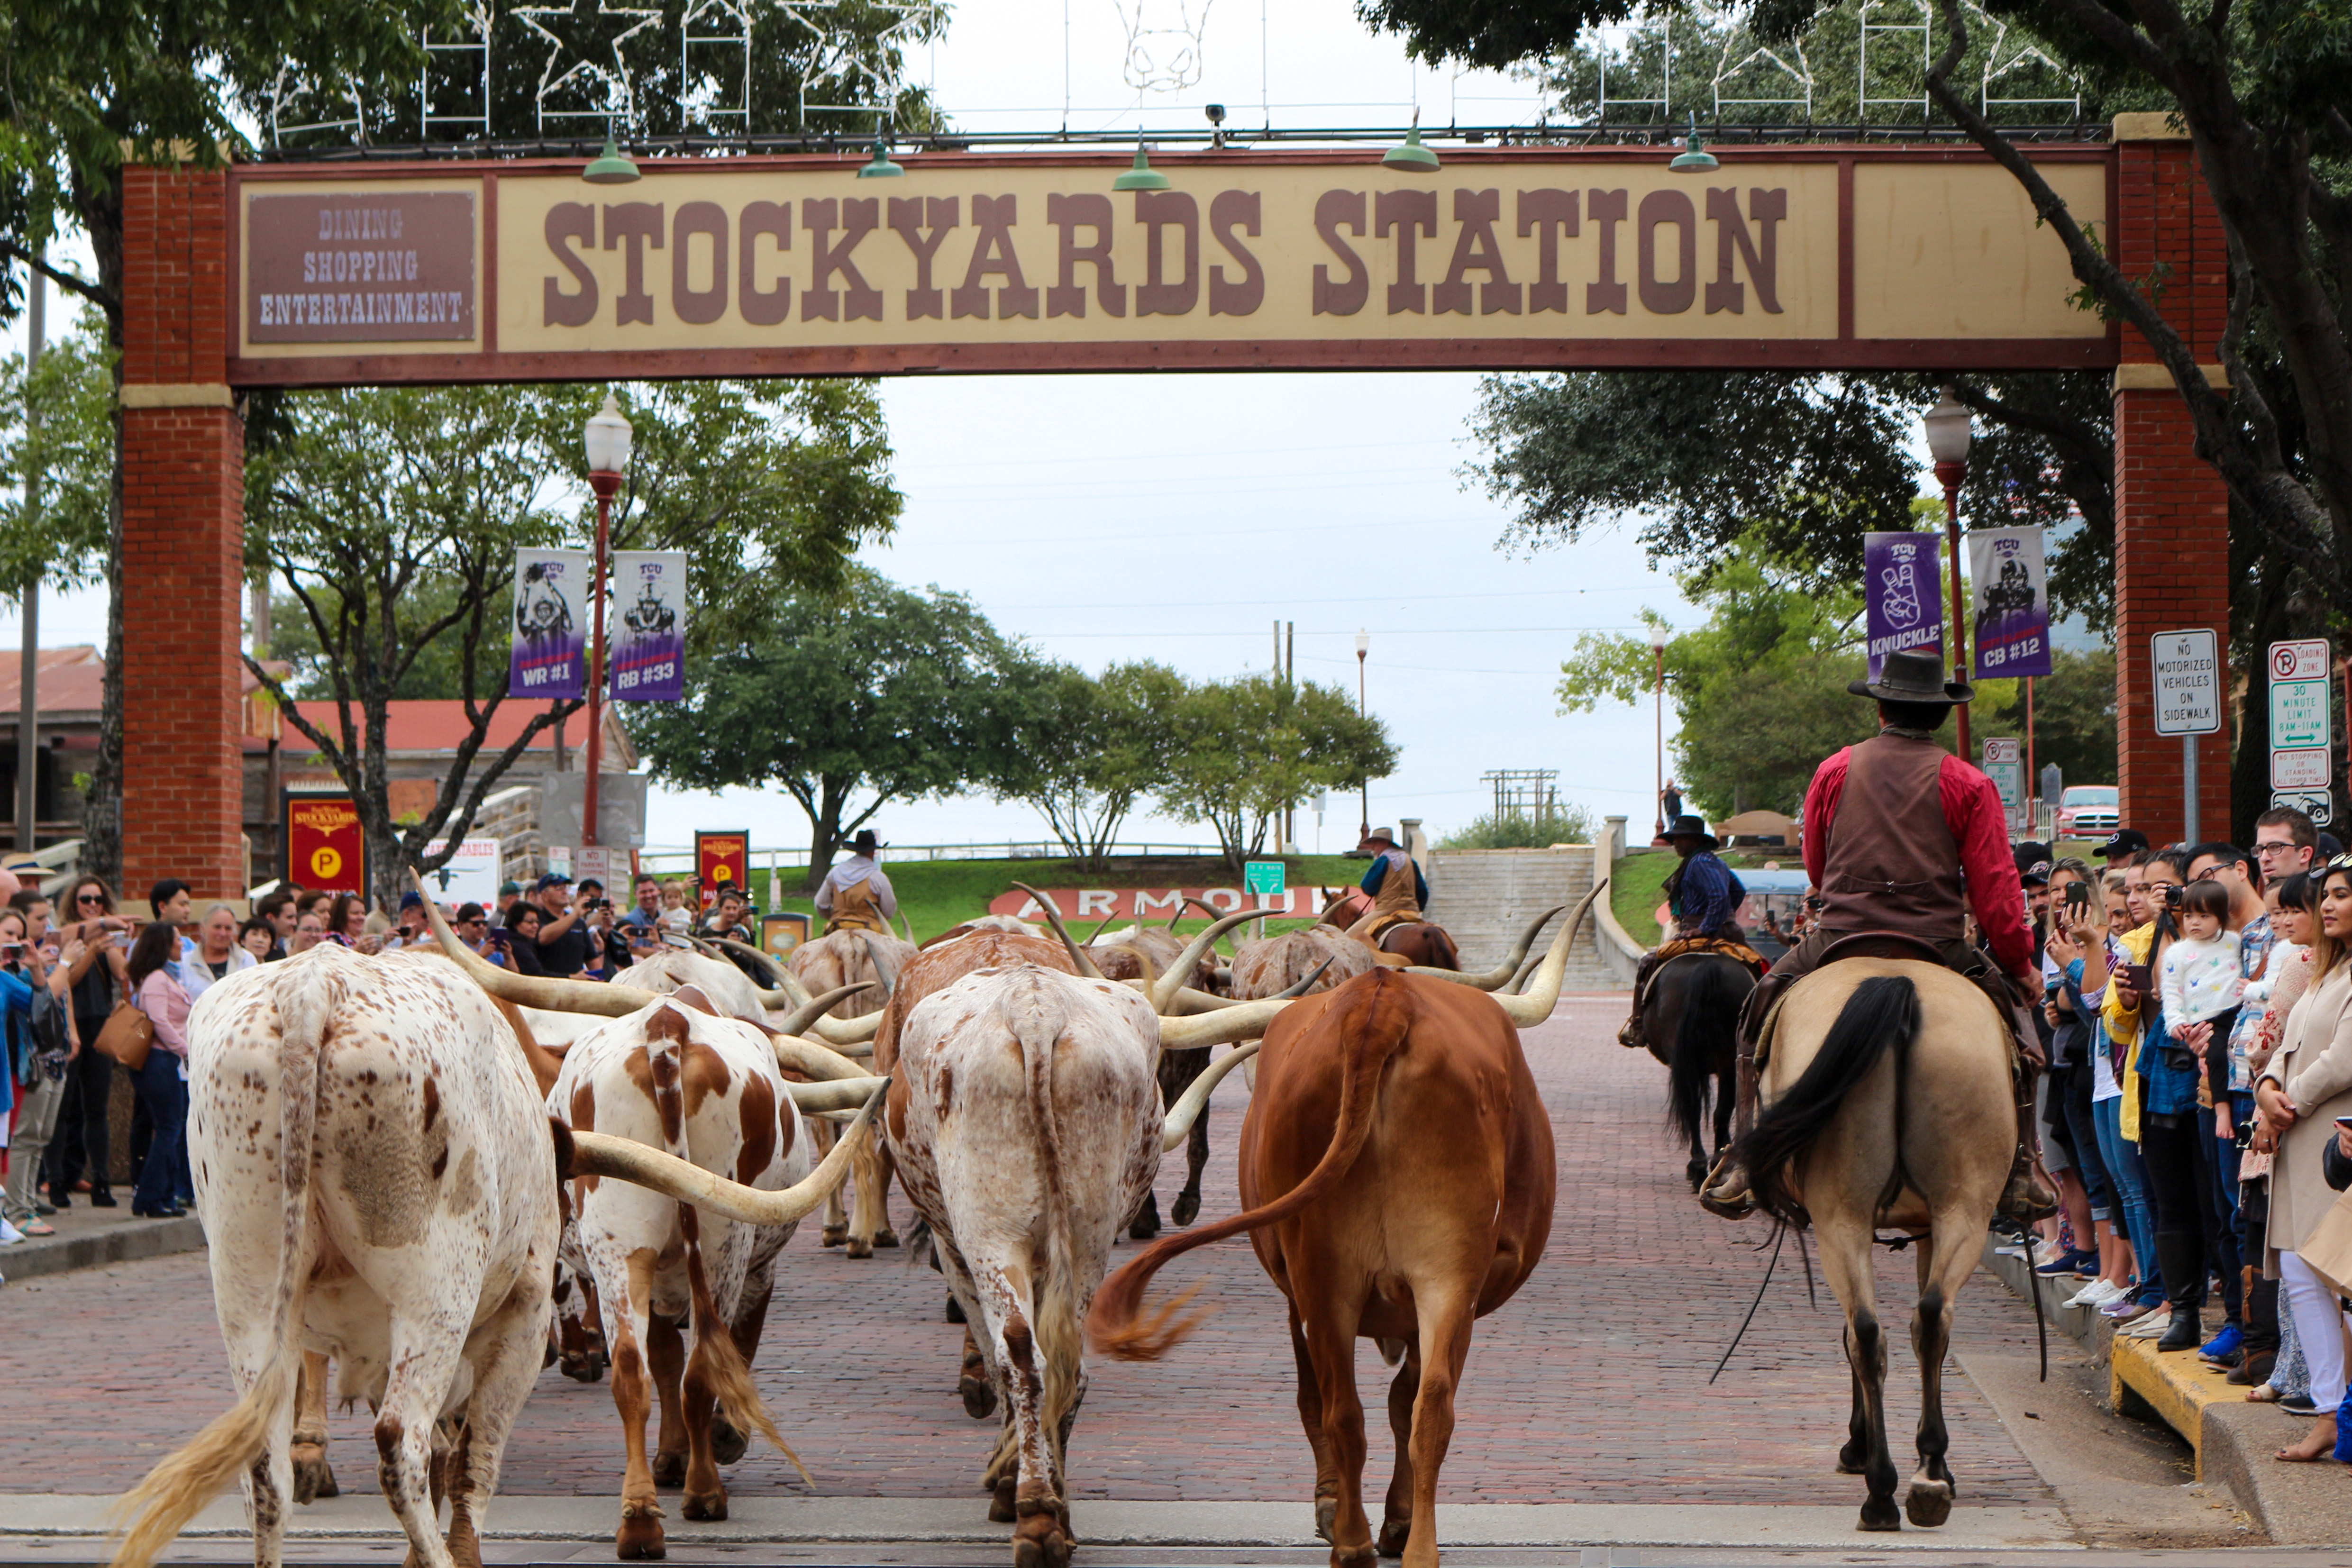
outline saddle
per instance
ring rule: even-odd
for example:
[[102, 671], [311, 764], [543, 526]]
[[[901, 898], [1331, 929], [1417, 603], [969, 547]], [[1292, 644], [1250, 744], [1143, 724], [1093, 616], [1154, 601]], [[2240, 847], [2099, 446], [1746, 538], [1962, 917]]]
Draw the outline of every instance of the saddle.
[[1748, 968], [1760, 981], [1769, 973], [1769, 963], [1759, 952], [1742, 942], [1718, 935], [1671, 939], [1654, 951], [1643, 969], [1633, 1011], [1637, 1018], [1646, 1003], [1648, 993], [1656, 984], [1657, 975], [1675, 959], [1692, 954], [1715, 954], [1728, 957]]
[[[1997, 1013], [2015, 1029], [2014, 1009], [2019, 1004], [2005, 975], [1988, 955], [1969, 946], [1966, 966], [1950, 961], [1946, 945], [1906, 933], [1889, 931], [1861, 931], [1837, 938], [1822, 952], [1809, 973], [1817, 973], [1838, 961], [1859, 958], [1923, 962], [1945, 967], [1970, 981], [1994, 1003]], [[1750, 994], [1739, 1025], [1744, 1062], [1759, 1068], [1769, 1059], [1769, 1046], [1778, 1009], [1787, 988], [1806, 975], [1768, 973]]]

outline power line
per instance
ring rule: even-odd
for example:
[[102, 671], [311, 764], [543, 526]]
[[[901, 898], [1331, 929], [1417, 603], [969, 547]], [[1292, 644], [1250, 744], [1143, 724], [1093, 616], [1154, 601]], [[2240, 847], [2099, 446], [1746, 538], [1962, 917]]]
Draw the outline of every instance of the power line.
[[[1063, 610], [1073, 611], [1307, 605], [1365, 604], [1376, 596], [1360, 594], [1336, 597], [1306, 599], [1292, 597], [1257, 599], [1222, 598], [1217, 600], [1183, 602], [1165, 601], [1100, 602], [991, 605], [992, 611], [1034, 610]], [[1451, 600], [1480, 600], [1646, 591], [1654, 584], [1639, 584], [1595, 587], [1433, 595], [1395, 595], [1394, 603], [1417, 603]]]

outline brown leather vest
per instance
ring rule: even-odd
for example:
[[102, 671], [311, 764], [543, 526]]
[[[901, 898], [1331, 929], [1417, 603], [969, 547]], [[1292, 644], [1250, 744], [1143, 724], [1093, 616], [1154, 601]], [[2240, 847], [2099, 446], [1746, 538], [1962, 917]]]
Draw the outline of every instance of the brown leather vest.
[[869, 879], [862, 879], [857, 882], [835, 889], [833, 910], [824, 928], [826, 934], [844, 929], [867, 930], [887, 935], [894, 934], [871, 891]]
[[1883, 734], [1851, 749], [1848, 773], [1829, 832], [1822, 879], [1821, 926], [1830, 931], [1892, 931], [1942, 942], [1962, 938], [1965, 905], [1958, 849], [1943, 813], [1938, 774], [1946, 753], [1931, 741]]

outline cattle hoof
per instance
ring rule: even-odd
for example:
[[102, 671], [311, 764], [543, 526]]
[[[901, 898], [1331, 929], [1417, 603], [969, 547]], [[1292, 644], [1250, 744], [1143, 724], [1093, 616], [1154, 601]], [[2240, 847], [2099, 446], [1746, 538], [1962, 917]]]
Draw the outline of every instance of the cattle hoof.
[[950, 1293], [947, 1300], [945, 1310], [945, 1321], [951, 1324], [967, 1324], [969, 1320], [960, 1300]]
[[1378, 1561], [1375, 1547], [1367, 1546], [1345, 1552], [1334, 1545], [1329, 1560], [1331, 1568], [1368, 1568]]
[[1378, 1555], [1384, 1557], [1401, 1557], [1404, 1552], [1410, 1535], [1410, 1520], [1398, 1521], [1393, 1520], [1384, 1521], [1378, 1537], [1376, 1546]]
[[711, 1439], [714, 1460], [719, 1464], [732, 1465], [740, 1460], [748, 1447], [748, 1434], [735, 1426], [722, 1415], [716, 1415], [713, 1420]]
[[615, 1536], [616, 1556], [623, 1561], [656, 1560], [666, 1557], [666, 1544], [658, 1503], [651, 1499], [624, 1500], [622, 1520]]
[[997, 1407], [997, 1395], [986, 1379], [964, 1373], [959, 1379], [959, 1393], [968, 1416], [974, 1420], [985, 1419], [995, 1412]]
[[297, 1504], [307, 1505], [321, 1498], [332, 1499], [339, 1495], [339, 1489], [326, 1458], [324, 1438], [297, 1441], [291, 1447], [293, 1468], [293, 1499]]
[[1173, 1224], [1180, 1227], [1188, 1226], [1196, 1218], [1200, 1209], [1200, 1196], [1196, 1191], [1187, 1189], [1179, 1195], [1171, 1205], [1171, 1217]]
[[1898, 1531], [1901, 1528], [1900, 1514], [1891, 1496], [1885, 1497], [1874, 1497], [1867, 1498], [1862, 1506], [1857, 1529], [1863, 1531]]
[[838, 1226], [827, 1225], [823, 1227], [821, 1235], [822, 1246], [828, 1248], [843, 1246], [847, 1239], [848, 1233], [846, 1224]]
[[541, 1371], [557, 1363], [560, 1353], [557, 1346], [551, 1339], [543, 1348]]
[[1952, 1489], [1945, 1483], [1913, 1484], [1906, 1496], [1905, 1511], [1911, 1524], [1923, 1528], [1934, 1528], [1945, 1524], [1949, 1517], [1953, 1502]]
[[593, 1352], [578, 1354], [568, 1354], [560, 1358], [560, 1370], [564, 1376], [575, 1382], [593, 1384], [602, 1381], [604, 1367], [604, 1357]]
[[683, 1485], [688, 1465], [686, 1453], [682, 1450], [677, 1452], [662, 1451], [656, 1454], [651, 1468], [653, 1479], [657, 1487], [675, 1488]]
[[683, 1516], [690, 1521], [719, 1521], [728, 1519], [728, 1497], [723, 1489], [713, 1493], [704, 1494], [688, 1493], [682, 1506]]
[[874, 1245], [880, 1247], [894, 1248], [900, 1247], [900, 1240], [894, 1229], [886, 1225], [877, 1231], [874, 1240]]
[[847, 1257], [854, 1259], [870, 1258], [873, 1255], [874, 1247], [871, 1241], [853, 1237], [846, 1244], [845, 1252]]
[[1160, 1232], [1160, 1222], [1156, 1202], [1156, 1194], [1148, 1194], [1132, 1218], [1127, 1233], [1130, 1239], [1140, 1241], [1152, 1239]]
[[993, 1489], [989, 1512], [990, 1522], [1003, 1523], [1013, 1522], [1018, 1517], [1014, 1503], [1016, 1478], [1009, 1474], [998, 1479]]
[[1037, 1512], [1019, 1521], [1013, 1542], [1015, 1568], [1067, 1568], [1072, 1557], [1072, 1543], [1054, 1511]]

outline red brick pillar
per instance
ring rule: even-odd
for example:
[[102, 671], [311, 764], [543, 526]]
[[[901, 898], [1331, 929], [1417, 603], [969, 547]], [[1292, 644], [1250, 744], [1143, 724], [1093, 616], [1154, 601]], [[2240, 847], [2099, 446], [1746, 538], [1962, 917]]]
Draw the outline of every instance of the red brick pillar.
[[[2207, 840], [2226, 837], [2229, 828], [2231, 740], [2228, 724], [2228, 498], [2221, 479], [2193, 453], [2193, 431], [2185, 405], [2144, 337], [2126, 325], [2114, 390], [2118, 761], [2123, 821], [2158, 844], [2181, 837], [2184, 825], [2183, 741], [2156, 735], [2150, 674], [2150, 637], [2160, 632], [2210, 627], [2223, 658], [2224, 731], [2200, 741], [2200, 832]], [[2119, 215], [2114, 254], [2127, 278], [2161, 277], [2160, 309], [2188, 339], [2210, 379], [2221, 379], [2215, 357], [2226, 307], [2226, 261], [2223, 237], [2184, 133], [2169, 130], [2162, 114], [2129, 114], [2117, 117]]]
[[153, 881], [170, 875], [189, 880], [199, 898], [242, 897], [247, 875], [241, 846], [242, 791], [240, 616], [243, 428], [226, 381], [228, 210], [224, 174], [132, 166], [123, 170], [124, 272], [122, 592], [123, 668], [122, 893], [142, 900]]

